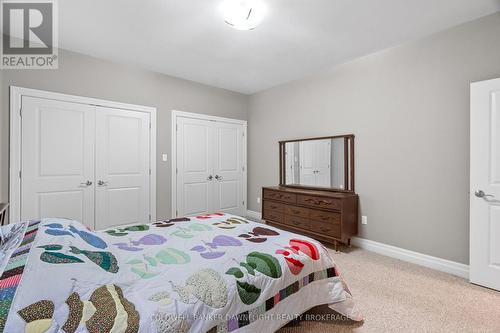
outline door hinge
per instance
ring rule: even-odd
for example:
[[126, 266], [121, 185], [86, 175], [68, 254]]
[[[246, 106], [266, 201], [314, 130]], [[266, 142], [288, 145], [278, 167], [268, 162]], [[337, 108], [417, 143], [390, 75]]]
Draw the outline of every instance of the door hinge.
[[20, 117], [22, 117], [22, 107], [21, 109], [20, 107], [19, 112]]
[[149, 175], [151, 175], [151, 169], [149, 169]]
[[243, 131], [242, 136], [245, 137], [245, 132], [244, 133]]
[[152, 218], [150, 213], [149, 216], [149, 221], [151, 221], [151, 217]]
[[176, 217], [178, 217], [178, 210], [176, 210], [175, 218]]
[[19, 170], [19, 178], [21, 178], [22, 174], [21, 170], [20, 172]]
[[245, 167], [243, 165], [242, 167], [242, 171], [244, 172], [245, 171]]
[[243, 201], [243, 205], [245, 205], [245, 201]]
[[176, 131], [178, 131], [178, 124], [176, 124]]
[[176, 167], [176, 174], [178, 174], [178, 169]]
[[149, 123], [149, 129], [153, 128], [152, 127], [152, 125], [150, 121]]

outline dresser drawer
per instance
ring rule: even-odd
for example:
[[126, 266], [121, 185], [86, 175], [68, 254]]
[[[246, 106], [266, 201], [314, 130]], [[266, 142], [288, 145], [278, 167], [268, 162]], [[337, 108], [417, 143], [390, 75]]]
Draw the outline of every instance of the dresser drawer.
[[298, 216], [285, 215], [284, 218], [283, 223], [290, 226], [302, 229], [308, 231], [323, 235], [329, 237], [337, 238], [341, 238], [341, 228], [340, 224], [327, 224], [320, 222], [311, 220], [307, 218], [303, 218]]
[[296, 203], [297, 201], [297, 195], [295, 194], [277, 191], [274, 190], [264, 189], [264, 193], [263, 195], [264, 199], [269, 199], [281, 201], [289, 203]]
[[313, 230], [314, 232], [322, 234], [326, 236], [328, 236], [336, 238], [341, 238], [341, 225], [339, 224], [332, 224], [328, 225], [323, 223], [314, 222], [315, 230]]
[[340, 224], [341, 220], [341, 215], [340, 213], [328, 212], [317, 210], [310, 210], [310, 214], [309, 217], [313, 220], [319, 221], [330, 224]]
[[276, 212], [283, 213], [285, 209], [285, 205], [280, 203], [275, 202], [266, 200], [265, 202], [264, 200], [264, 211], [272, 211]]
[[264, 210], [263, 215], [263, 219], [267, 221], [273, 221], [281, 223], [285, 222], [284, 221], [284, 215], [278, 212], [269, 210]]
[[299, 204], [307, 205], [313, 207], [340, 210], [341, 206], [341, 201], [337, 199], [332, 198], [315, 196], [305, 195], [298, 195], [297, 200]]
[[285, 214], [293, 216], [297, 216], [306, 218], [310, 216], [310, 211], [308, 208], [286, 205], [285, 208]]
[[286, 215], [283, 222], [288, 225], [299, 228], [307, 230], [311, 229], [310, 222], [307, 218], [303, 218], [298, 216], [294, 216]]

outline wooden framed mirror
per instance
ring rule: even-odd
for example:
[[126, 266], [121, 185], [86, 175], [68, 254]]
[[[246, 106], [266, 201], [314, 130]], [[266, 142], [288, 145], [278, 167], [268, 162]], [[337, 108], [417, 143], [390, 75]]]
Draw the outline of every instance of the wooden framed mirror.
[[344, 135], [301, 139], [282, 141], [279, 142], [280, 165], [280, 186], [341, 192], [354, 192], [355, 177], [354, 166], [354, 134]]

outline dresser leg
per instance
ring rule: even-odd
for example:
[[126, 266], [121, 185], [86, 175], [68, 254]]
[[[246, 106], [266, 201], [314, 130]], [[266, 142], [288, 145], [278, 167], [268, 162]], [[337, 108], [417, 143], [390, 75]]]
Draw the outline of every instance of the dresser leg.
[[338, 241], [334, 241], [334, 243], [335, 251], [338, 252], [339, 251], [338, 248], [339, 250], [339, 245]]
[[348, 247], [351, 247], [351, 239], [349, 238], [347, 243]]

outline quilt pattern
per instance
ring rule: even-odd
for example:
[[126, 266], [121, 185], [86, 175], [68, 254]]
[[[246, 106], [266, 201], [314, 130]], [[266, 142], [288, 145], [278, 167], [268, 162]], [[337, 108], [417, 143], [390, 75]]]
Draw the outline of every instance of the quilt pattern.
[[38, 230], [39, 221], [33, 221], [28, 223], [26, 230], [25, 230], [23, 238], [16, 250], [12, 254], [0, 278], [0, 331], [3, 331], [13, 300], [15, 294], [21, 280], [30, 250]]
[[290, 302], [301, 302], [296, 293], [308, 292], [309, 285], [316, 284], [327, 298], [318, 304], [350, 302], [351, 296], [340, 276], [334, 261], [322, 244], [309, 238], [224, 213], [217, 213], [128, 226], [94, 232], [74, 220], [46, 219], [28, 224], [22, 243], [12, 256], [0, 280], [0, 331], [40, 333], [61, 332], [127, 332], [233, 332], [251, 327], [260, 321], [258, 314], [279, 310], [286, 313]]

